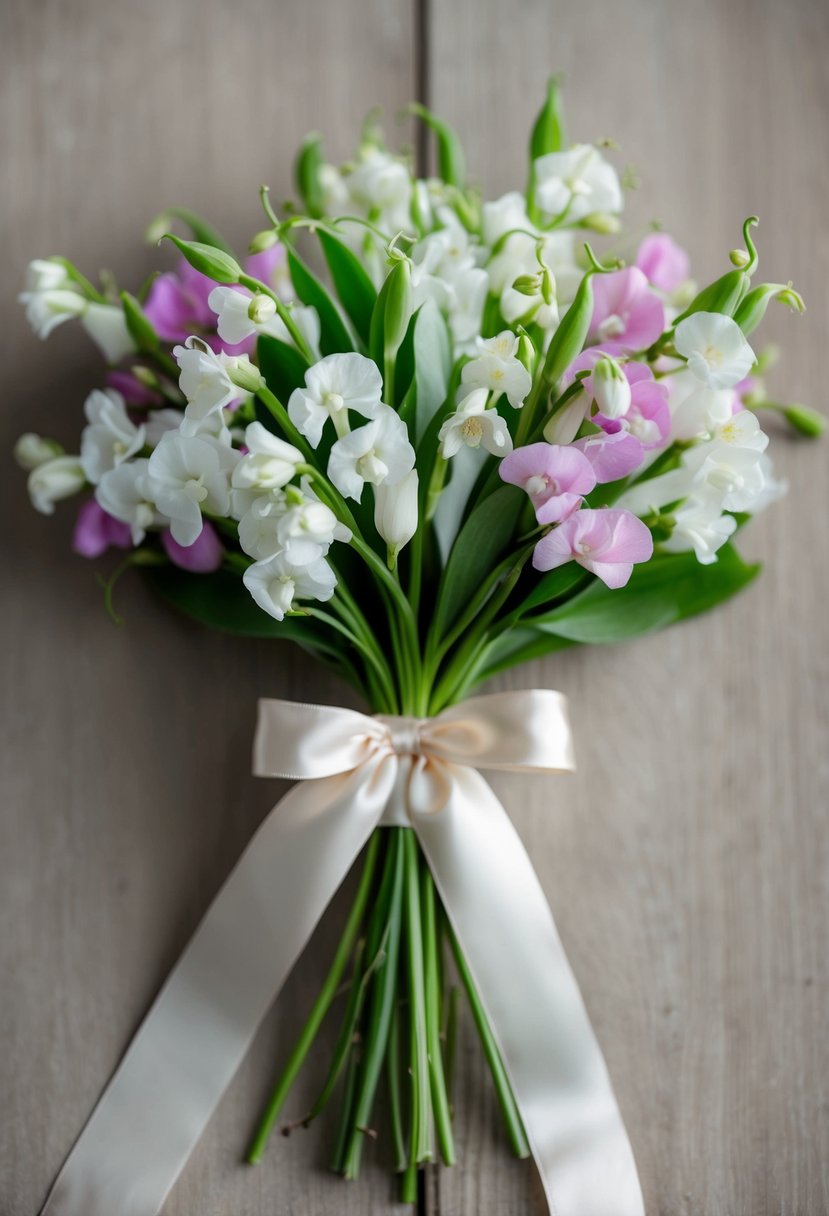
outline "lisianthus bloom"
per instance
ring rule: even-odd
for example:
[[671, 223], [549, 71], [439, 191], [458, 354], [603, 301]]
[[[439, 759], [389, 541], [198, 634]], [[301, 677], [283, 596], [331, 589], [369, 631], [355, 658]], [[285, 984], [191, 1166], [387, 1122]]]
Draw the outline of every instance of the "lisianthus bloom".
[[578, 509], [584, 496], [596, 486], [596, 477], [590, 462], [582, 452], [571, 446], [562, 446], [539, 442], [521, 447], [506, 456], [499, 466], [499, 474], [504, 481], [517, 486], [528, 494], [536, 511], [538, 522], [542, 524], [554, 523], [565, 519]]
[[126, 549], [132, 547], [132, 537], [129, 525], [108, 514], [94, 498], [82, 503], [79, 509], [72, 540], [72, 548], [75, 553], [91, 559], [97, 558], [111, 547]]
[[191, 545], [183, 546], [176, 541], [169, 529], [162, 531], [161, 538], [162, 545], [168, 557], [173, 564], [192, 573], [212, 573], [220, 567], [223, 559], [223, 548], [216, 529], [206, 520], [199, 535]]
[[687, 359], [688, 369], [701, 383], [714, 390], [731, 389], [747, 376], [755, 362], [755, 356], [742, 331], [733, 318], [717, 313], [695, 312], [676, 325], [674, 341], [678, 353]]
[[663, 333], [665, 326], [665, 313], [663, 303], [650, 286], [644, 273], [636, 266], [596, 276], [593, 280], [594, 308], [588, 338], [591, 343], [612, 343], [621, 350], [638, 351], [650, 347]]
[[645, 275], [651, 285], [667, 294], [673, 293], [689, 279], [690, 265], [688, 254], [669, 234], [660, 232], [654, 232], [645, 237], [638, 248], [635, 264]]
[[611, 589], [620, 588], [628, 582], [634, 564], [649, 560], [653, 551], [653, 542], [650, 531], [642, 521], [626, 510], [614, 508], [595, 510], [585, 509], [577, 512], [541, 539], [535, 547], [532, 565], [538, 570], [547, 571], [573, 560], [598, 577]]

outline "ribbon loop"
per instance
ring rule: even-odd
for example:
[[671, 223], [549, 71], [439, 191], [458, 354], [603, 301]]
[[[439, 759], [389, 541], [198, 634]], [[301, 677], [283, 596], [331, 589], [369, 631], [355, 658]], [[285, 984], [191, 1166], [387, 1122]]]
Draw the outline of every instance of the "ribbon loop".
[[645, 1216], [633, 1156], [597, 1042], [532, 864], [503, 806], [477, 769], [564, 771], [574, 768], [564, 697], [547, 689], [474, 698], [430, 719], [371, 717], [346, 709], [261, 700], [254, 749], [254, 773], [300, 780], [267, 817], [206, 915], [154, 1004], [61, 1172], [43, 1212], [51, 1216], [156, 1216], [242, 1059], [264, 1015], [333, 895], [373, 831], [382, 824], [413, 827], [466, 959], [502, 1055], [553, 1216]]

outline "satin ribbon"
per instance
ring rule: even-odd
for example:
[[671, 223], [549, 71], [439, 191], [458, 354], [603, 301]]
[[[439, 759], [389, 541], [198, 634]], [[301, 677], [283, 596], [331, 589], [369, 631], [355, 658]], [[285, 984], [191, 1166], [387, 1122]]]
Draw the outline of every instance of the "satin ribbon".
[[484, 1004], [515, 1094], [552, 1216], [643, 1216], [644, 1208], [633, 1156], [596, 1039], [537, 877], [510, 819], [478, 769], [559, 772], [574, 768], [565, 701], [554, 691], [506, 692], [473, 699], [429, 719], [370, 716], [347, 710], [272, 700], [261, 701], [254, 750], [254, 772], [299, 781], [267, 817], [211, 906], [147, 1016], [55, 1183], [43, 1216], [156, 1216], [251, 1043], [255, 1032], [333, 895], [373, 831], [384, 824], [414, 828]]

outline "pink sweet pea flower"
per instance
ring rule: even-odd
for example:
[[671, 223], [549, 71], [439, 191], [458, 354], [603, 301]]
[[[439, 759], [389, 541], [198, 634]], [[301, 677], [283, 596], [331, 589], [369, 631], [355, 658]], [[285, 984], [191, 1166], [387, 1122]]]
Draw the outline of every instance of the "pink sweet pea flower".
[[[610, 434], [623, 430], [628, 431], [639, 440], [644, 451], [658, 446], [669, 438], [671, 431], [671, 414], [668, 402], [668, 389], [666, 384], [656, 380], [651, 369], [644, 363], [630, 361], [620, 363], [631, 389], [631, 400], [629, 408], [623, 417], [615, 419], [608, 418], [598, 412], [589, 420]], [[593, 397], [592, 370], [603, 354], [619, 354], [617, 345], [605, 343], [602, 347], [592, 347], [582, 352], [565, 372], [562, 383], [565, 388], [575, 380], [577, 373], [587, 371], [591, 372], [581, 381], [588, 397]], [[633, 461], [634, 448], [628, 444], [626, 458]], [[608, 480], [599, 475], [599, 481]], [[641, 455], [632, 468], [642, 459]]]
[[573, 560], [598, 577], [611, 589], [621, 588], [629, 581], [633, 564], [647, 561], [653, 553], [653, 541], [649, 530], [638, 517], [623, 509], [607, 508], [596, 510], [583, 509], [571, 516], [539, 541], [534, 550], [533, 567], [541, 571], [548, 571]]
[[583, 496], [596, 486], [596, 477], [589, 460], [572, 446], [563, 446], [539, 442], [516, 449], [501, 461], [498, 472], [503, 480], [524, 490], [530, 496], [539, 523], [546, 524], [562, 521], [579, 508]]
[[639, 439], [623, 428], [613, 433], [602, 431], [575, 441], [572, 446], [583, 454], [591, 464], [597, 483], [602, 484], [616, 481], [627, 476], [638, 468], [643, 463], [645, 450]]
[[652, 286], [666, 293], [673, 293], [689, 278], [690, 270], [689, 258], [685, 250], [675, 242], [671, 236], [665, 233], [656, 232], [647, 236], [641, 243], [634, 263], [645, 275]]
[[130, 526], [109, 515], [94, 498], [83, 503], [79, 510], [73, 534], [72, 548], [75, 553], [91, 559], [99, 557], [110, 547], [125, 549], [133, 547]]
[[141, 383], [131, 372], [115, 370], [108, 372], [106, 378], [107, 385], [120, 393], [123, 397], [126, 404], [134, 406], [160, 406], [163, 400], [161, 396]]
[[611, 343], [625, 350], [643, 350], [652, 345], [665, 329], [665, 314], [662, 302], [651, 288], [645, 275], [638, 267], [634, 266], [606, 274], [598, 274], [593, 278], [594, 308], [588, 339], [589, 343]]
[[218, 569], [223, 559], [223, 549], [217, 533], [211, 524], [205, 520], [201, 532], [192, 545], [186, 547], [178, 544], [167, 529], [161, 533], [162, 545], [171, 562], [178, 567], [193, 573], [211, 573]]

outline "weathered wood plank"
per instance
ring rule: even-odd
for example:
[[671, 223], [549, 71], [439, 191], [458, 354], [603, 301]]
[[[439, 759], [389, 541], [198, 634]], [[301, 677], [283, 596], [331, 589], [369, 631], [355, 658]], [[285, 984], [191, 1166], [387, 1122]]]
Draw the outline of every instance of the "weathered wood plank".
[[[829, 1211], [829, 1044], [827, 764], [827, 461], [825, 449], [782, 439], [773, 423], [775, 460], [793, 483], [787, 499], [750, 527], [743, 548], [768, 564], [762, 580], [729, 607], [653, 638], [607, 650], [575, 651], [511, 674], [502, 686], [555, 685], [571, 697], [580, 772], [561, 782], [499, 780], [540, 872], [610, 1067], [641, 1170], [649, 1213], [662, 1216], [815, 1216]], [[829, 250], [824, 214], [829, 172], [824, 129], [829, 97], [829, 12], [818, 3], [654, 4], [638, 0], [611, 9], [595, 0], [572, 6], [529, 0], [511, 7], [464, 0], [433, 6], [430, 103], [463, 133], [473, 172], [490, 198], [524, 180], [524, 138], [549, 71], [565, 71], [571, 139], [615, 137], [644, 180], [631, 208], [637, 223], [658, 217], [693, 253], [701, 279], [718, 274], [747, 214], [758, 211], [763, 279], [793, 278], [811, 307], [805, 319], [774, 315], [763, 334], [785, 343], [786, 362], [772, 380], [782, 394], [825, 406], [823, 357]], [[466, 1024], [459, 1087], [459, 1167], [440, 1176], [432, 1209], [456, 1216], [543, 1211], [532, 1168], [509, 1161], [471, 1025]]]
[[[302, 135], [313, 126], [329, 132], [332, 155], [349, 155], [365, 112], [379, 101], [393, 116], [413, 92], [412, 20], [409, 0], [274, 5], [266, 0], [69, 4], [40, 1], [2, 6], [2, 99], [5, 399], [0, 450], [6, 454], [3, 649], [4, 749], [0, 963], [3, 994], [0, 1011], [0, 1209], [9, 1216], [33, 1216], [154, 994], [280, 787], [249, 778], [250, 743], [258, 694], [325, 699], [349, 696], [298, 654], [279, 646], [235, 641], [192, 628], [159, 605], [136, 579], [126, 579], [117, 596], [127, 624], [118, 631], [104, 617], [93, 569], [68, 553], [71, 509], [49, 522], [28, 510], [22, 476], [7, 467], [11, 442], [27, 426], [75, 442], [83, 397], [99, 376], [98, 358], [82, 333], [69, 325], [42, 348], [28, 331], [14, 298], [27, 259], [59, 250], [93, 271], [103, 261], [133, 286], [166, 255], [141, 247], [142, 227], [164, 206], [173, 202], [203, 210], [232, 239], [242, 241], [262, 225], [257, 196], [260, 181], [269, 181], [277, 198], [290, 193], [291, 159]], [[225, 1212], [331, 1214], [392, 1208], [389, 1177], [369, 1164], [358, 1187], [348, 1187], [326, 1172], [332, 1128], [276, 1139], [264, 1165], [253, 1171], [239, 1162], [274, 1076], [319, 986], [336, 939], [338, 911], [333, 909], [291, 980], [165, 1209], [170, 1216]], [[286, 1108], [286, 1118], [303, 1114], [323, 1076], [327, 1058], [319, 1054]]]

